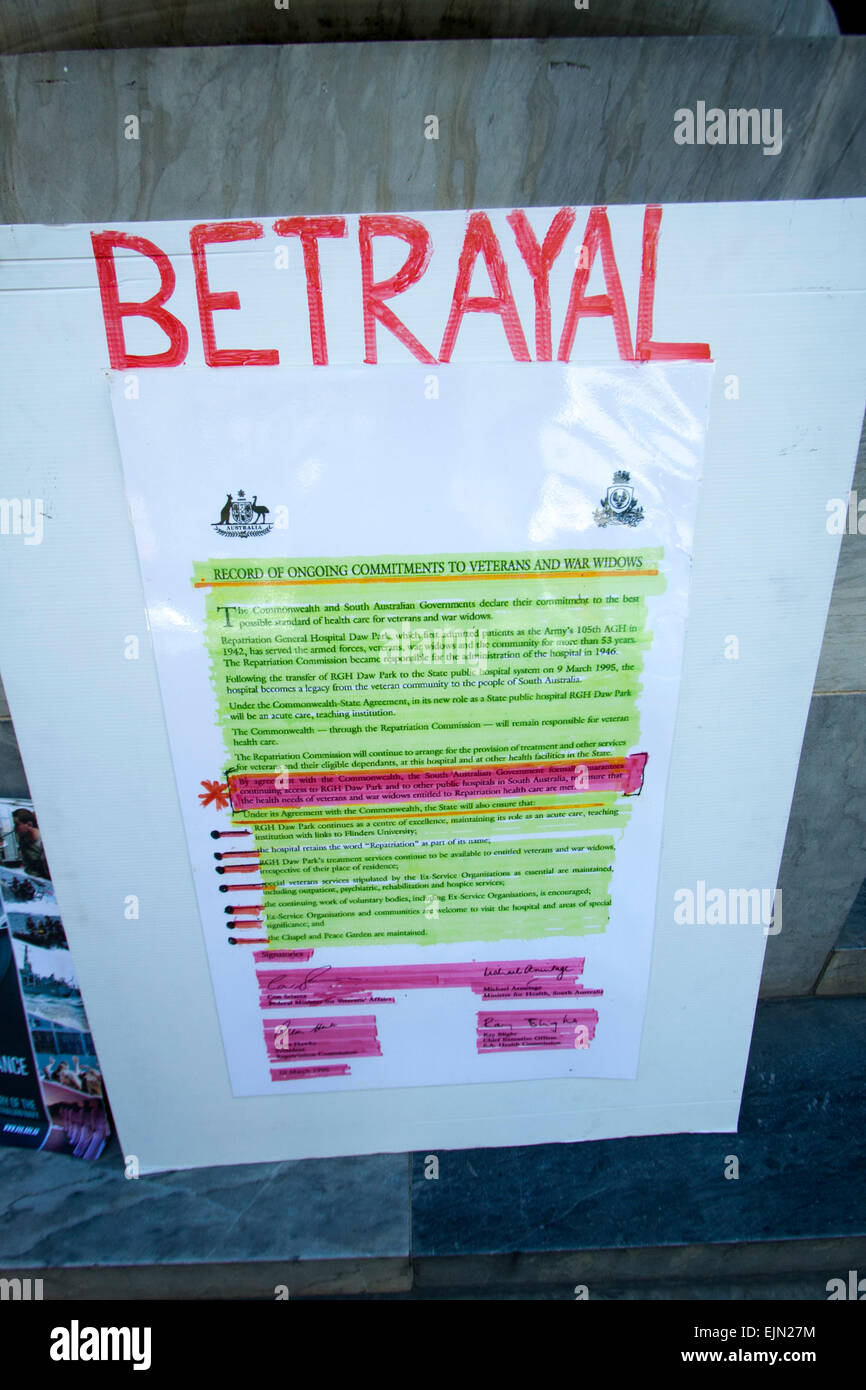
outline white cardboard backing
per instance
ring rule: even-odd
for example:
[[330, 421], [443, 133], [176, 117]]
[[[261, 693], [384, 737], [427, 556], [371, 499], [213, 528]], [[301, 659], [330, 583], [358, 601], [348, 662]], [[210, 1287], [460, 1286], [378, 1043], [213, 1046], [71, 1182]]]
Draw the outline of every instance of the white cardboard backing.
[[[864, 348], [859, 306], [866, 283], [866, 202], [665, 206], [660, 232], [653, 339], [709, 343], [715, 368], [680, 697], [666, 805], [648, 1002], [636, 1080], [564, 1079], [270, 1097], [232, 1098], [206, 959], [151, 646], [143, 639], [139, 661], [123, 659], [127, 636], [146, 638], [144, 599], [107, 391], [108, 356], [90, 236], [99, 226], [3, 228], [3, 497], [43, 501], [44, 535], [39, 545], [4, 522], [0, 664], [124, 1151], [139, 1157], [142, 1171], [334, 1154], [512, 1144], [735, 1128], [765, 941], [754, 925], [677, 925], [673, 895], [682, 887], [774, 887], [839, 545], [826, 526], [828, 500], [847, 496], [863, 412]], [[306, 290], [297, 243], [277, 270], [270, 218], [260, 241], [218, 251], [210, 261], [212, 286], [240, 289], [241, 314], [215, 312], [219, 346], [279, 347], [283, 367], [310, 362]], [[436, 248], [425, 279], [398, 301], [414, 335], [436, 353], [448, 315], [465, 225], [464, 212], [419, 214]], [[355, 218], [345, 242], [320, 243], [329, 359], [354, 366], [364, 361]], [[189, 223], [126, 226], [164, 248], [178, 272], [173, 307], [190, 329], [189, 367], [203, 364], [188, 246]], [[631, 328], [637, 324], [644, 209], [623, 207], [607, 212]], [[511, 360], [499, 315], [478, 313], [464, 319], [452, 361]], [[517, 310], [533, 357], [533, 292], [502, 211], [489, 214], [506, 257]], [[573, 232], [550, 276], [554, 353], [588, 210], [578, 210]], [[618, 361], [609, 318], [581, 320], [571, 361]], [[121, 297], [141, 301], [158, 287], [153, 264], [120, 257]], [[131, 352], [158, 352], [165, 340], [142, 319], [128, 338]], [[380, 326], [377, 355], [382, 363], [409, 361], [405, 348]], [[555, 210], [532, 209], [527, 213], [541, 241]], [[738, 638], [739, 659], [724, 657], [728, 637]], [[595, 266], [586, 292], [605, 292]], [[472, 293], [491, 293], [480, 267]], [[131, 895], [139, 900], [139, 918], [125, 916]]]

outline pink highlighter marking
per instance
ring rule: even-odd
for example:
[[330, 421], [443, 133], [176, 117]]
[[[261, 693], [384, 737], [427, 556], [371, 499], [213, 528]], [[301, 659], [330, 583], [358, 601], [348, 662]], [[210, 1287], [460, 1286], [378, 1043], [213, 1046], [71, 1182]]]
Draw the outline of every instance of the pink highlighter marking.
[[381, 1056], [381, 1047], [378, 1039], [375, 1015], [350, 1015], [309, 1018], [289, 1018], [264, 1021], [263, 1028], [269, 1061], [274, 1063], [315, 1058], [342, 1057], [368, 1057]]
[[602, 989], [588, 989], [577, 981], [584, 968], [584, 958], [420, 964], [392, 966], [325, 967], [291, 970], [268, 969], [276, 952], [258, 951], [254, 953], [262, 1008], [307, 1007], [338, 1004], [363, 1004], [387, 1001], [375, 997], [378, 992], [390, 993], [412, 989], [467, 988], [487, 1001], [518, 999], [542, 999], [578, 996], [601, 996]]
[[586, 1049], [594, 1036], [598, 1022], [598, 1012], [593, 1009], [568, 1009], [570, 1010], [508, 1011], [477, 1013], [477, 1049], [480, 1054], [508, 1051], [557, 1050]]
[[261, 957], [274, 961], [295, 961], [302, 962], [311, 959], [314, 953], [313, 948], [305, 949], [298, 948], [296, 949], [272, 949], [265, 953], [256, 953], [255, 961]]
[[512, 797], [614, 791], [630, 796], [641, 790], [648, 754], [638, 753], [622, 758], [601, 758], [562, 762], [498, 764], [459, 768], [435, 768], [343, 773], [283, 773], [278, 788], [274, 774], [238, 774], [230, 777], [232, 804], [236, 811], [275, 808], [492, 797]]
[[313, 1065], [290, 1068], [270, 1068], [270, 1077], [272, 1081], [281, 1081], [304, 1080], [335, 1076], [347, 1076], [351, 1074], [349, 1064], [336, 1064], [332, 1065]]

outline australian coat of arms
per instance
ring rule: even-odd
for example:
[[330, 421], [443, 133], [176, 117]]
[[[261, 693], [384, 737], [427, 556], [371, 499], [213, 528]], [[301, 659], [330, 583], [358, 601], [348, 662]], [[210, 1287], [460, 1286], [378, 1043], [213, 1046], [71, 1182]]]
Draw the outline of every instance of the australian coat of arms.
[[594, 519], [597, 525], [606, 526], [614, 522], [632, 527], [638, 525], [644, 518], [644, 510], [638, 503], [631, 485], [629, 471], [617, 470], [614, 474], [613, 483], [607, 490], [599, 508], [594, 511]]
[[258, 503], [258, 494], [250, 500], [241, 489], [236, 496], [228, 494], [217, 522], [211, 524], [219, 534], [239, 538], [255, 537], [267, 534], [271, 529], [273, 524], [267, 520], [270, 508]]

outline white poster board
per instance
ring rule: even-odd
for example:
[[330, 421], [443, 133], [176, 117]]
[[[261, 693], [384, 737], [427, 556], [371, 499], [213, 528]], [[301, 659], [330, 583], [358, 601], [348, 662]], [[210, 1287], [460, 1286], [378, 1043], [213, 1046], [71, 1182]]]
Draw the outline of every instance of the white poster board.
[[697, 492], [712, 369], [707, 363], [579, 368], [553, 364], [459, 367], [432, 396], [418, 367], [346, 368], [151, 374], [136, 395], [116, 376], [113, 399], [178, 787], [234, 1094], [581, 1077], [635, 1077], [647, 988], [665, 790], [679, 685]]
[[[734, 1128], [768, 923], [764, 902], [774, 886], [840, 537], [827, 528], [827, 500], [848, 494], [862, 414], [863, 354], [856, 301], [864, 286], [862, 201], [820, 203], [417, 214], [406, 219], [254, 220], [228, 224], [3, 229], [5, 382], [4, 493], [21, 504], [4, 539], [2, 670], [122, 1142], [146, 1170], [213, 1163]], [[359, 1055], [346, 1077], [271, 1080], [257, 1015], [256, 1054], [243, 1052], [258, 1002], [235, 978], [252, 951], [218, 948], [192, 801], [205, 775], [195, 750], [213, 750], [215, 775], [226, 764], [190, 588], [190, 562], [223, 559], [212, 526], [240, 487], [281, 506], [285, 439], [292, 439], [295, 487], [314, 493], [315, 461], [337, 450], [341, 383], [353, 450], [372, 469], [359, 401], [369, 392], [371, 422], [414, 435], [422, 484], [415, 507], [374, 506], [344, 478], [318, 519], [306, 512], [303, 536], [259, 550], [269, 557], [565, 555], [585, 518], [562, 500], [637, 450], [637, 499], [659, 497], [650, 412], [623, 432], [623, 395], [578, 426], [580, 464], [570, 473], [567, 451], [545, 458], [540, 434], [600, 368], [686, 401], [700, 427], [680, 461], [683, 491], [659, 511], [675, 594], [685, 595], [709, 377], [712, 381], [678, 710], [674, 728], [684, 603], [662, 600], [640, 700], [641, 737], [653, 742], [662, 776], [646, 777], [619, 848], [607, 931], [569, 944], [568, 958], [595, 952], [608, 982], [591, 1046], [485, 1054], [475, 1046], [479, 996], [446, 989], [456, 1041], [431, 1062], [430, 1034], [394, 1031], [404, 1000], [375, 1011], [382, 1058]], [[509, 396], [537, 425], [530, 499], [497, 509], [481, 469], [462, 504], [438, 505], [435, 470], [473, 479], [444, 439], [494, 436], [515, 474], [503, 497], [518, 498], [522, 448], [507, 409]], [[191, 726], [185, 731], [178, 650], [188, 638]], [[141, 569], [121, 469], [122, 450], [136, 515]], [[655, 411], [661, 444], [671, 439], [673, 414]], [[406, 964], [443, 947], [400, 945]], [[119, 446], [109, 403], [107, 367], [114, 369]], [[486, 958], [476, 941], [444, 963]], [[506, 363], [482, 387], [483, 363]], [[620, 943], [629, 928], [636, 946], [629, 962]], [[359, 1006], [340, 1004], [329, 1014], [359, 1017]], [[494, 1011], [527, 1010], [513, 998]]]

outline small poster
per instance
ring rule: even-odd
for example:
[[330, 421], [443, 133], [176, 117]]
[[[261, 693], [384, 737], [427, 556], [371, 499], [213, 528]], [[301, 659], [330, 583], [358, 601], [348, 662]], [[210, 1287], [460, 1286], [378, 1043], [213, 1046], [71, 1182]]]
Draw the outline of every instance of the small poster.
[[568, 1077], [635, 1077], [647, 991], [661, 834], [687, 612], [694, 523], [712, 370], [711, 364], [463, 366], [432, 379], [419, 367], [202, 372], [151, 371], [138, 395], [114, 376], [113, 404], [182, 812], [234, 1095]]
[[101, 1070], [59, 910], [36, 812], [32, 802], [4, 797], [0, 799], [0, 1144], [41, 1149], [87, 1159], [99, 1158], [110, 1135]]

